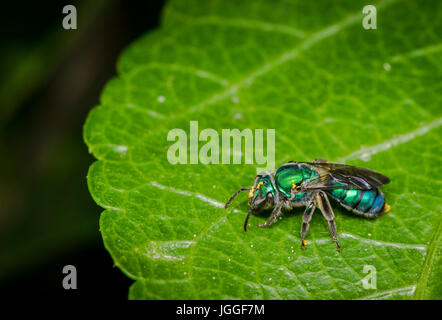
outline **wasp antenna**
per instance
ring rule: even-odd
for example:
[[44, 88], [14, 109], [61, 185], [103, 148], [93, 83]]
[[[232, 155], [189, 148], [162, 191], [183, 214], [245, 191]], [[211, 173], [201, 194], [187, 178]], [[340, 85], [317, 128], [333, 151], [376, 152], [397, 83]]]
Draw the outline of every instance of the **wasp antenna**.
[[240, 189], [236, 191], [226, 203], [224, 207], [226, 210], [227, 208], [233, 200], [239, 193], [243, 191], [247, 191], [251, 189], [252, 188], [240, 188]]
[[247, 225], [250, 215], [252, 211], [252, 206], [249, 210], [244, 223], [244, 232], [247, 232]]

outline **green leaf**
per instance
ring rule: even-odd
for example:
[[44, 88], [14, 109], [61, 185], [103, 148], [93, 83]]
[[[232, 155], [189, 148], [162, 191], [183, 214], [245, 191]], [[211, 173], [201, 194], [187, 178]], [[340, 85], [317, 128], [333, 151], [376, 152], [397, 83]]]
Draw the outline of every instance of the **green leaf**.
[[[377, 3], [377, 30], [365, 30], [362, 26], [364, 1], [341, 1], [333, 7], [326, 1], [175, 1], [171, 0], [164, 11], [161, 28], [139, 39], [123, 54], [118, 64], [118, 77], [111, 80], [103, 91], [100, 105], [92, 110], [86, 121], [84, 136], [90, 150], [98, 160], [91, 166], [88, 176], [89, 189], [96, 202], [105, 209], [99, 221], [105, 245], [119, 268], [134, 281], [128, 297], [136, 299], [342, 299], [441, 298], [441, 141], [441, 103], [442, 13], [440, 1], [382, 1]], [[247, 195], [241, 194], [227, 212], [221, 206], [237, 188], [251, 186], [259, 165], [171, 164], [167, 161], [168, 131], [180, 127], [188, 133], [190, 120], [198, 120], [199, 129], [212, 128], [221, 134], [222, 128], [276, 129], [276, 166], [290, 160], [309, 161], [319, 157], [374, 169], [390, 177], [392, 182], [383, 188], [392, 211], [377, 219], [369, 220], [355, 216], [333, 201], [339, 238], [343, 251], [338, 253], [329, 235], [327, 222], [317, 211], [310, 224], [307, 251], [299, 249], [302, 208], [284, 214], [283, 219], [266, 229], [256, 227], [267, 219], [267, 215], [251, 215], [247, 234], [241, 230], [247, 210]], [[364, 265], [376, 267], [377, 289], [363, 289]]]

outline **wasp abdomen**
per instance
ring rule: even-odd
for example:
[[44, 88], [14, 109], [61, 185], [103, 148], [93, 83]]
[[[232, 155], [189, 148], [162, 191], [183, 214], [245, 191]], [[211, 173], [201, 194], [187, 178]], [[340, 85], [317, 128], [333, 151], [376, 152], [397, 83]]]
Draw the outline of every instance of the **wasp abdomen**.
[[340, 202], [343, 206], [352, 211], [356, 213], [368, 217], [375, 217], [384, 211], [385, 205], [385, 198], [382, 192], [378, 188], [369, 190], [349, 189], [345, 189], [340, 188], [327, 191], [333, 198]]

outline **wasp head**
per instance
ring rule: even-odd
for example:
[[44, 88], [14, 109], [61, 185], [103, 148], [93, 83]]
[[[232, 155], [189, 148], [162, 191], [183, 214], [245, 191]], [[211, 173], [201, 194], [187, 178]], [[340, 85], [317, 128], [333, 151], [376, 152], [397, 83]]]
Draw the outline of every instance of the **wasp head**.
[[265, 175], [263, 176], [258, 176], [255, 180], [254, 186], [250, 189], [249, 194], [249, 205], [251, 206], [251, 210], [264, 210], [272, 208], [274, 206], [275, 198], [275, 190], [274, 185], [270, 176], [271, 175]]

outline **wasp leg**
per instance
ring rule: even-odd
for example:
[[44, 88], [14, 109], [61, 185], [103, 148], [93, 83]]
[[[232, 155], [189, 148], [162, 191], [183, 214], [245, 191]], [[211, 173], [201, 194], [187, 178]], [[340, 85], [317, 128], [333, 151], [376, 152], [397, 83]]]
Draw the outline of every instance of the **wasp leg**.
[[303, 220], [301, 230], [301, 249], [305, 249], [305, 245], [306, 245], [305, 241], [305, 237], [308, 231], [309, 227], [309, 223], [316, 208], [315, 197], [311, 202], [309, 202], [304, 212], [303, 216]]
[[337, 236], [336, 224], [334, 218], [334, 214], [329, 202], [327, 195], [322, 191], [320, 191], [316, 196], [316, 203], [324, 217], [328, 221], [330, 232], [336, 245], [338, 250], [340, 251], [342, 250], [338, 243]]
[[279, 216], [280, 216], [282, 212], [283, 202], [281, 201], [282, 202], [278, 203], [272, 212], [271, 216], [270, 217], [266, 223], [262, 224], [258, 224], [259, 227], [267, 227], [274, 223]]
[[289, 199], [290, 201], [294, 199], [294, 198], [298, 192], [302, 192], [303, 190], [302, 191], [302, 186], [300, 185], [296, 186], [298, 185], [293, 184], [291, 189], [290, 192], [290, 197]]

